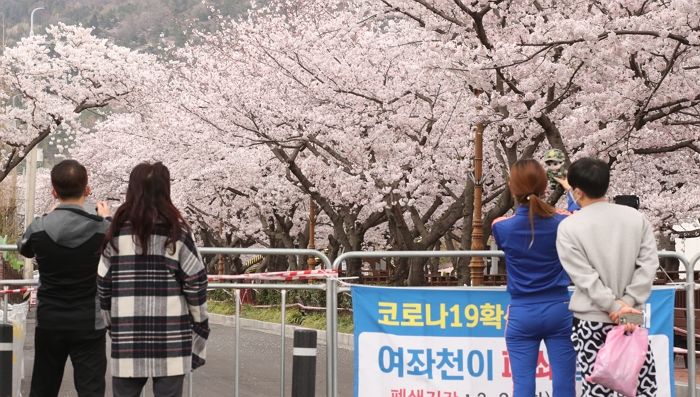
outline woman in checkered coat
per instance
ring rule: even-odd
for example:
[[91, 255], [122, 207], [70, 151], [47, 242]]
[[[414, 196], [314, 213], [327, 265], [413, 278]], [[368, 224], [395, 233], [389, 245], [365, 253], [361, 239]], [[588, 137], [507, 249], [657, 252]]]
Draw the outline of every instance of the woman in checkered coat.
[[154, 396], [181, 396], [184, 374], [204, 364], [206, 341], [209, 331], [206, 303], [207, 275], [188, 225], [170, 199], [170, 176], [167, 167], [158, 162], [138, 164], [131, 172], [125, 203], [117, 210], [105, 240], [101, 261], [98, 270], [98, 290], [101, 308], [109, 328], [111, 339], [111, 366], [113, 378], [113, 396], [118, 397], [138, 397], [149, 376], [153, 379]]

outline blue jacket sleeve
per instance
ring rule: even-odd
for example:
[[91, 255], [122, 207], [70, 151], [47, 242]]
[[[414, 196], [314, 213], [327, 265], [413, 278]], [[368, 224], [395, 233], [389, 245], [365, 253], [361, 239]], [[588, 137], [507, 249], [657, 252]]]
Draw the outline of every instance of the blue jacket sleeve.
[[576, 202], [573, 198], [571, 191], [567, 191], [566, 193], [567, 201], [567, 210], [571, 213], [572, 213], [581, 209], [581, 208]]

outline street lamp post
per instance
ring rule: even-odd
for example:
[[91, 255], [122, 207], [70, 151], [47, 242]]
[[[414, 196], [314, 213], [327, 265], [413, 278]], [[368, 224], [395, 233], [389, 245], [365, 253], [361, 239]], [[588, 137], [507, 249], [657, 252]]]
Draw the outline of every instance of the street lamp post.
[[[309, 236], [308, 249], [313, 250], [315, 249], [315, 234], [316, 212], [316, 205], [312, 197], [310, 197], [309, 206]], [[315, 268], [316, 262], [316, 258], [313, 256], [309, 256], [307, 260], [307, 266], [310, 271]]]
[[[482, 204], [483, 184], [483, 135], [485, 126], [483, 121], [478, 121], [475, 128], [474, 149], [474, 172], [473, 176], [474, 180], [474, 204], [472, 221], [471, 250], [484, 250], [483, 235]], [[471, 285], [474, 286], [483, 286], [485, 264], [483, 258], [472, 256], [469, 264]], [[478, 97], [482, 91], [474, 90], [474, 94]]]
[[44, 8], [42, 7], [38, 7], [33, 9], [30, 15], [30, 37], [33, 36], [34, 18], [34, 14], [35, 12], [40, 10], [44, 10]]
[[[25, 217], [24, 222], [25, 230], [29, 227], [34, 217], [36, 178], [37, 148], [33, 147], [26, 158], [25, 181]], [[25, 259], [24, 278], [27, 279], [33, 278], [33, 263], [31, 259]], [[36, 11], [43, 10], [43, 7], [37, 7], [32, 10], [30, 16], [30, 37], [33, 37], [34, 19], [34, 15]], [[32, 127], [30, 122], [27, 126], [29, 136], [32, 136]]]
[[2, 13], [2, 43], [1, 41], [2, 49], [2, 53], [3, 55], [5, 50], [6, 44], [5, 34], [6, 30], [6, 17], [4, 13]]

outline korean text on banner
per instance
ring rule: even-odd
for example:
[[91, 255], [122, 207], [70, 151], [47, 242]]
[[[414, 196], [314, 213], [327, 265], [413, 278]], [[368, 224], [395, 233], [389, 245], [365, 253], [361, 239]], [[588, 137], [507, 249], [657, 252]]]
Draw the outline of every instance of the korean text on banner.
[[[355, 332], [355, 397], [512, 397], [511, 367], [504, 336], [509, 300], [509, 294], [502, 288], [480, 289], [452, 288], [448, 289], [396, 288], [352, 286]], [[659, 395], [674, 396], [672, 356], [673, 342], [673, 305], [674, 289], [666, 287], [655, 288], [646, 306], [647, 325], [655, 357]], [[546, 350], [542, 344], [536, 371], [537, 397], [552, 397], [551, 381], [552, 375]]]

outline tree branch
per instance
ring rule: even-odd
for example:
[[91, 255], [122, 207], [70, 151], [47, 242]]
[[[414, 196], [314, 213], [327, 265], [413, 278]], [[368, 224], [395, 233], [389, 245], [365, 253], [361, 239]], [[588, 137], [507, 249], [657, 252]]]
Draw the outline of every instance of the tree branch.
[[[612, 33], [619, 35], [628, 35], [651, 36], [661, 38], [669, 38], [687, 46], [700, 46], [700, 44], [691, 44], [687, 38], [676, 34], [669, 34], [667, 36], [655, 31], [651, 31], [619, 30], [614, 30], [612, 31], [603, 33], [597, 36], [596, 40], [598, 41], [606, 39]], [[539, 43], [521, 43], [520, 46], [531, 47], [551, 46], [560, 45], [569, 45], [587, 41], [584, 37], [579, 39], [563, 40]]]
[[680, 149], [687, 148], [695, 152], [700, 154], [700, 147], [696, 144], [694, 139], [689, 139], [684, 141], [673, 144], [672, 145], [655, 147], [633, 149], [634, 154], [652, 154], [667, 153], [675, 151]]
[[455, 18], [448, 15], [444, 12], [428, 3], [427, 1], [423, 0], [412, 0], [415, 2], [420, 4], [427, 9], [436, 15], [452, 23], [465, 28], [466, 24], [465, 23]]

